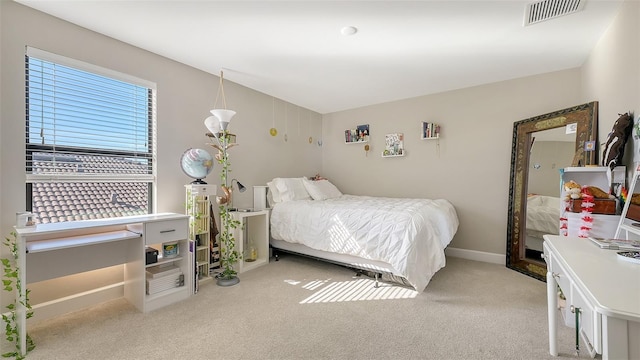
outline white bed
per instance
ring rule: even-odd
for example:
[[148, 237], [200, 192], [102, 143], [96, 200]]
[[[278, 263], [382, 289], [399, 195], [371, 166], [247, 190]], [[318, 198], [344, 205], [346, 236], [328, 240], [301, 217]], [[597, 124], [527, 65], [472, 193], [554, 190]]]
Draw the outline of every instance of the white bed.
[[526, 247], [535, 250], [542, 251], [543, 235], [548, 234], [559, 235], [560, 199], [561, 198], [541, 195], [531, 195], [527, 197], [526, 230]]
[[[423, 291], [434, 274], [446, 264], [444, 250], [450, 242], [458, 229], [458, 218], [453, 205], [447, 200], [412, 199], [343, 195], [335, 188], [327, 193], [327, 197], [318, 194], [316, 187], [327, 183], [305, 180], [306, 193], [299, 189], [298, 194], [284, 200], [272, 201], [271, 220], [271, 243], [272, 247], [325, 259], [361, 269], [388, 272], [403, 278], [419, 292]], [[272, 181], [269, 186], [269, 190], [279, 191]]]

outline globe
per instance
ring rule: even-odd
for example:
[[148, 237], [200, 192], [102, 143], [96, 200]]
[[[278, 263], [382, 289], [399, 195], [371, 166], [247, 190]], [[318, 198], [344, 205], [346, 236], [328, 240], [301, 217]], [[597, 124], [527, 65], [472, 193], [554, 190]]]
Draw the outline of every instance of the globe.
[[203, 180], [212, 170], [214, 165], [213, 158], [206, 150], [200, 149], [194, 149], [192, 148], [185, 151], [182, 155], [180, 162], [181, 167], [184, 173], [195, 180], [191, 183], [202, 184], [207, 184]]

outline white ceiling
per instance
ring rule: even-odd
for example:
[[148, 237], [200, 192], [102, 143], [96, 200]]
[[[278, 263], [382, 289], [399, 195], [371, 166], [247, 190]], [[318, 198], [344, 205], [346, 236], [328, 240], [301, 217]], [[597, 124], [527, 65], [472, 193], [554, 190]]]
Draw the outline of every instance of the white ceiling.
[[[524, 27], [523, 22], [526, 1], [287, 1], [180, 1], [176, 0], [132, 1], [106, 1], [15, 0], [20, 3], [100, 33], [216, 75], [223, 69], [225, 79], [323, 114], [348, 109], [581, 66], [618, 11], [622, 2], [611, 0], [587, 0], [583, 11]], [[353, 36], [342, 36], [341, 28], [354, 25], [359, 31]]]

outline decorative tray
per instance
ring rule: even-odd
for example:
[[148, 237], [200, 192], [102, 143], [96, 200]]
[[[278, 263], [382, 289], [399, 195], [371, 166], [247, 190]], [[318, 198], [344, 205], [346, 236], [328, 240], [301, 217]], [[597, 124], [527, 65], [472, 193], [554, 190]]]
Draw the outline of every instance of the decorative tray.
[[640, 251], [618, 251], [617, 254], [618, 258], [627, 261], [635, 263], [640, 264]]

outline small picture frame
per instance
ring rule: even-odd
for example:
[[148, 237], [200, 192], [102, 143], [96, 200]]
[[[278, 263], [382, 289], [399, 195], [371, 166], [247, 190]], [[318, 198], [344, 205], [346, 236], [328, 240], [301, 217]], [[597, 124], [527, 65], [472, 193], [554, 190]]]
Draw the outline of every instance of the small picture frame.
[[385, 135], [385, 148], [382, 154], [383, 157], [404, 156], [404, 137], [403, 133], [392, 133]]
[[584, 146], [584, 150], [587, 151], [594, 151], [596, 146], [596, 142], [594, 141], [585, 141]]

